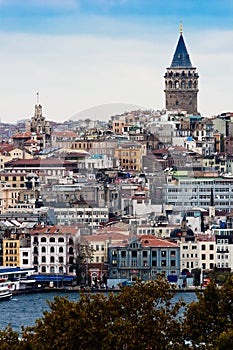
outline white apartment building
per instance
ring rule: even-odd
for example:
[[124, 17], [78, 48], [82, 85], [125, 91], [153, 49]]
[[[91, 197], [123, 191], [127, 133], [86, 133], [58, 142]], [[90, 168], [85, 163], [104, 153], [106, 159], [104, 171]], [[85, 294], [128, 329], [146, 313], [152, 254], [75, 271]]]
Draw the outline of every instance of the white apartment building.
[[208, 176], [199, 177], [195, 177], [193, 172], [184, 171], [182, 172], [177, 172], [169, 178], [167, 183], [164, 187], [164, 200], [166, 204], [174, 205], [174, 208], [181, 207], [188, 209], [194, 207], [208, 210], [210, 205], [211, 191], [213, 191], [213, 196], [215, 209], [230, 212], [233, 207], [233, 178], [225, 178], [217, 176], [214, 172]]
[[66, 226], [44, 226], [38, 225], [31, 233], [31, 259], [36, 272], [40, 274], [69, 274], [74, 275], [75, 273], [72, 266], [74, 262], [75, 252], [75, 245], [77, 240], [79, 236], [79, 229]]
[[59, 225], [68, 225], [82, 223], [86, 224], [92, 231], [92, 233], [99, 229], [103, 224], [108, 222], [109, 220], [109, 212], [108, 208], [105, 207], [101, 208], [98, 207], [94, 208], [76, 207], [78, 208], [54, 208], [54, 213], [56, 217], [58, 226]]
[[184, 270], [189, 270], [190, 273], [192, 269], [197, 268], [203, 270], [201, 271], [207, 270], [211, 270], [215, 267], [216, 261], [216, 249], [215, 238], [212, 234], [211, 236], [202, 234], [195, 237], [195, 240], [185, 241], [181, 240], [180, 245], [180, 268], [181, 272]]
[[218, 229], [214, 229], [212, 230], [216, 240], [216, 264], [217, 268], [229, 268], [233, 269], [233, 229], [224, 228], [220, 228]]

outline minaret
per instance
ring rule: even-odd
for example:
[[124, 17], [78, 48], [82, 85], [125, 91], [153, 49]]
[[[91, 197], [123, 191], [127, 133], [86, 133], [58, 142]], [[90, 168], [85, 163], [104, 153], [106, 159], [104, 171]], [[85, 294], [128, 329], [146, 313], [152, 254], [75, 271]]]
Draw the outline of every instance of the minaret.
[[215, 210], [214, 197], [213, 188], [211, 188], [210, 202], [209, 211], [209, 218], [214, 218], [215, 216]]
[[170, 111], [175, 110], [181, 111], [182, 110], [186, 111], [190, 115], [195, 115], [199, 114], [197, 110], [198, 80], [199, 77], [195, 67], [192, 66], [190, 58], [184, 41], [182, 23], [180, 23], [180, 35], [176, 49], [173, 58], [171, 65], [167, 69], [164, 77], [165, 79], [165, 87], [166, 109]]

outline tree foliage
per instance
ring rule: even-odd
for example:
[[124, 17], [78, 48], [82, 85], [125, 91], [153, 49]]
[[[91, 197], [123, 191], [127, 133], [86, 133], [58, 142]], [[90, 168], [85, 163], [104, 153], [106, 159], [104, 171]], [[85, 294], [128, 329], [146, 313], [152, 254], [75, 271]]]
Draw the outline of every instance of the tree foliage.
[[141, 349], [150, 350], [184, 350], [188, 349], [209, 350], [232, 350], [233, 332], [233, 277], [229, 278], [223, 287], [219, 288], [212, 282], [201, 292], [197, 292], [197, 300], [188, 305], [181, 300], [176, 302], [173, 298], [175, 291], [162, 276], [158, 276], [157, 280], [144, 283], [139, 282], [132, 286], [123, 287], [121, 292], [117, 293], [112, 292], [108, 294], [81, 294], [79, 301], [75, 302], [65, 298], [56, 297], [53, 302], [49, 302], [50, 310], [44, 312], [43, 317], [36, 321], [35, 326], [23, 329], [21, 337], [9, 327], [0, 333], [0, 349], [55, 350], [125, 350]]
[[85, 241], [79, 242], [81, 241], [77, 241], [75, 244], [74, 251], [75, 255], [74, 260], [73, 267], [76, 273], [77, 284], [80, 284], [84, 282], [82, 274], [86, 276], [87, 272], [87, 264], [91, 262], [93, 259], [93, 250], [89, 244], [89, 243]]
[[[199, 300], [188, 305], [185, 314], [184, 313], [185, 325], [186, 339], [190, 340], [192, 344], [200, 349], [226, 349], [221, 344], [225, 341], [227, 344], [233, 336], [232, 328], [233, 322], [233, 276], [229, 276], [224, 285], [220, 289], [213, 281], [204, 289], [203, 293], [197, 293]], [[231, 350], [232, 346], [227, 349]]]

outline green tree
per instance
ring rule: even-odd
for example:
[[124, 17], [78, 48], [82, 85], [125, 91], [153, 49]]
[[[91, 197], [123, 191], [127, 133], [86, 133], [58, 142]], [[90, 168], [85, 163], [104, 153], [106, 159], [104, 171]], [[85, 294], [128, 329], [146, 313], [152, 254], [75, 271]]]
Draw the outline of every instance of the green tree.
[[135, 349], [174, 350], [180, 350], [189, 349], [189, 345], [185, 345], [182, 329], [182, 319], [180, 316], [181, 307], [185, 305], [182, 301], [172, 302], [174, 291], [166, 280], [159, 276], [157, 280], [145, 283], [138, 282], [133, 287], [124, 287], [120, 293], [111, 293], [107, 296], [103, 294], [81, 294], [81, 298], [78, 302], [70, 301], [66, 298], [60, 298], [56, 297], [54, 301], [49, 303], [51, 311], [45, 311], [42, 319], [38, 320], [34, 327], [28, 328], [28, 332], [24, 336], [25, 343], [33, 350], [109, 350]]
[[[219, 345], [224, 340], [226, 344], [229, 343], [233, 335], [232, 333], [233, 315], [233, 278], [231, 275], [225, 282], [225, 284], [220, 288], [213, 282], [210, 283], [202, 293], [201, 292], [197, 293], [198, 298], [198, 302], [193, 302], [187, 306], [187, 309], [184, 314], [184, 330], [186, 339], [190, 341], [193, 344], [194, 348], [198, 347], [198, 349], [225, 349]], [[229, 350], [233, 347], [230, 347]]]
[[94, 252], [93, 248], [91, 248], [90, 244], [84, 240], [80, 242], [80, 240], [75, 243], [74, 252], [75, 255], [74, 260], [73, 267], [76, 273], [77, 284], [79, 285], [83, 283], [88, 283], [88, 265], [93, 259], [93, 252]]

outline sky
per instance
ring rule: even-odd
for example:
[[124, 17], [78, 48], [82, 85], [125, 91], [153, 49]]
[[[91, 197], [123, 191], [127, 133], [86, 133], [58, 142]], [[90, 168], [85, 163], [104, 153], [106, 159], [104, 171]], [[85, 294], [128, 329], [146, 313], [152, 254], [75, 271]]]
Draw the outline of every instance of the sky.
[[131, 104], [150, 109], [161, 109], [165, 108], [164, 75], [167, 67], [169, 67], [179, 38], [179, 25], [182, 20], [184, 38], [193, 66], [197, 67], [199, 75], [199, 87], [198, 110], [204, 116], [210, 116], [233, 110], [233, 0], [62, 0], [0, 0], [0, 118], [2, 122], [11, 122], [32, 117], [39, 92], [39, 101], [43, 107], [43, 113], [47, 120], [64, 121], [83, 111], [94, 106], [114, 104]]

